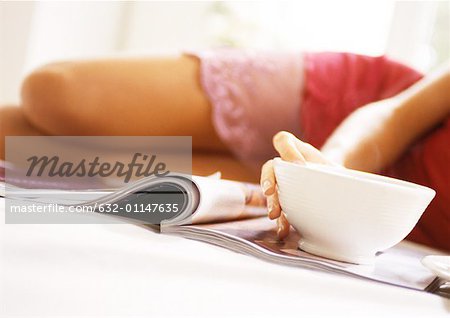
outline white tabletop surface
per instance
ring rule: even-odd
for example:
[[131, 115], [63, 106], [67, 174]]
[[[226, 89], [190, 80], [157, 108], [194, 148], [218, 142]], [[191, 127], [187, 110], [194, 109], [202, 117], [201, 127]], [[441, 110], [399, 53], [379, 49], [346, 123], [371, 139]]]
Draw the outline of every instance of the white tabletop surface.
[[90, 316], [94, 317], [111, 316], [117, 317], [206, 316], [258, 316], [279, 317], [293, 315], [304, 317], [354, 317], [450, 317], [450, 300], [433, 295], [347, 277], [273, 264], [207, 244], [176, 237], [158, 234], [137, 226], [127, 225], [5, 225], [3, 200], [1, 204], [0, 241], [1, 245], [0, 264], [0, 314], [4, 317]]

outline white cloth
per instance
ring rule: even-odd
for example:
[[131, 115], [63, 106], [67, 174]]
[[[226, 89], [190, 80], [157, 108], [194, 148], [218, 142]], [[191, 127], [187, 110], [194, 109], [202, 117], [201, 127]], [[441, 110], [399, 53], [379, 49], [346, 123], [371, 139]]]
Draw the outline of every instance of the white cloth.
[[[300, 316], [355, 317], [448, 317], [450, 310], [450, 301], [433, 295], [326, 273], [276, 265], [210, 245], [181, 238], [154, 233], [142, 227], [126, 225], [7, 225], [0, 221], [0, 289], [0, 316], [43, 317], [54, 315], [58, 317], [71, 316], [158, 317], [170, 315], [181, 316], [193, 315], [197, 317], [234, 316], [280, 317], [294, 314]], [[3, 199], [0, 201], [2, 208], [0, 216], [4, 219]]]

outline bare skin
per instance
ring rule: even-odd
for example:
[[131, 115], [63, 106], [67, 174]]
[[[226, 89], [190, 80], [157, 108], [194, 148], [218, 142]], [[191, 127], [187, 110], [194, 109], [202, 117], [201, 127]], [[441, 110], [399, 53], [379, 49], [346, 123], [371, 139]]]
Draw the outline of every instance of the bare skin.
[[16, 106], [4, 106], [0, 108], [0, 133], [2, 137], [0, 141], [0, 158], [3, 159], [5, 158], [4, 140], [4, 136], [38, 136], [43, 134], [33, 126], [26, 118], [24, 114], [22, 109]]
[[[273, 143], [281, 158], [285, 160], [302, 164], [306, 162], [312, 162], [324, 164], [337, 164], [348, 168], [370, 172], [376, 172], [396, 161], [413, 142], [450, 116], [450, 72], [448, 66], [440, 72], [428, 76], [400, 94], [392, 98], [364, 106], [353, 113], [334, 131], [320, 151], [311, 145], [300, 140], [288, 132], [280, 132], [274, 136]], [[263, 165], [260, 181], [268, 202], [269, 218], [277, 219], [278, 229], [278, 236], [282, 239], [288, 235], [290, 227], [278, 201], [276, 186], [276, 182], [271, 159]]]
[[[193, 151], [192, 166], [193, 174], [206, 176], [216, 172], [221, 171], [223, 177], [229, 179], [250, 182], [255, 182], [257, 175], [252, 171], [235, 159], [231, 154], [221, 153], [216, 153], [201, 151]], [[35, 128], [26, 118], [21, 107], [15, 106], [0, 107], [1, 131], [1, 136], [38, 136], [47, 134]], [[0, 158], [5, 158], [4, 153], [4, 138], [1, 137]]]
[[[183, 136], [188, 135], [193, 137], [193, 173], [199, 175], [207, 175], [220, 170], [224, 178], [253, 182], [257, 182], [258, 175], [234, 158], [216, 134], [211, 117], [212, 108], [200, 85], [200, 72], [199, 61], [194, 57], [181, 56], [170, 58], [124, 59], [106, 59], [76, 62], [55, 63], [39, 68], [25, 78], [22, 88], [22, 104], [18, 107], [0, 107], [1, 136], [14, 135], [94, 135], [145, 136]], [[4, 138], [0, 139], [0, 156], [4, 158]]]
[[50, 135], [137, 135], [192, 136], [194, 149], [218, 152], [229, 152], [217, 135], [211, 121], [211, 107], [205, 94], [200, 87], [200, 72], [199, 61], [194, 57], [181, 56], [170, 58], [123, 59], [107, 59], [49, 64], [34, 71], [25, 79], [22, 88], [22, 104], [26, 118], [38, 129]]

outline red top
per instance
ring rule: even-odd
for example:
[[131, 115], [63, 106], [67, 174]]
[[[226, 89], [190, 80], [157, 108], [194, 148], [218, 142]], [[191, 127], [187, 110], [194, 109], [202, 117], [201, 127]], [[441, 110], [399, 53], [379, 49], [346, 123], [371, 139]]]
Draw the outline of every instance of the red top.
[[[302, 138], [319, 149], [328, 137], [344, 118], [357, 108], [366, 104], [395, 95], [422, 78], [421, 74], [406, 66], [383, 57], [370, 57], [345, 53], [307, 53], [305, 57], [305, 87], [301, 109], [301, 116]], [[387, 175], [427, 186], [436, 190], [436, 196], [416, 226], [407, 238], [417, 242], [450, 251], [450, 118], [448, 118], [419, 140], [391, 167], [386, 170]]]

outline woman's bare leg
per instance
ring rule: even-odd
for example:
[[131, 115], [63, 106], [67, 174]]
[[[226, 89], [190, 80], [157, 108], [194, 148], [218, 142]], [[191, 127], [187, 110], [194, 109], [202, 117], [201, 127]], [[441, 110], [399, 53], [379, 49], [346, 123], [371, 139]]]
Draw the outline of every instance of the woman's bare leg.
[[48, 65], [36, 70], [25, 79], [22, 89], [22, 108], [0, 109], [0, 120], [7, 124], [2, 126], [2, 135], [117, 135], [170, 136], [187, 135], [193, 137], [193, 174], [206, 175], [221, 169], [225, 178], [249, 181], [257, 181], [258, 176], [235, 159], [217, 135], [212, 123], [212, 108], [200, 85], [200, 65], [196, 58], [184, 56], [170, 58], [122, 59], [105, 59], [88, 61], [57, 63]]
[[230, 154], [216, 154], [209, 152], [193, 152], [192, 163], [192, 174], [203, 176], [209, 175], [215, 172], [220, 171], [222, 175], [222, 178], [249, 182], [258, 183], [259, 179], [259, 172], [249, 168], [240, 162]]
[[200, 63], [195, 57], [182, 56], [170, 58], [121, 59], [105, 59], [88, 61], [57, 63], [45, 66], [31, 73], [24, 82], [22, 89], [22, 101], [26, 116], [33, 125], [47, 134], [56, 135], [163, 135], [167, 136], [186, 135], [193, 136], [193, 149], [219, 152], [228, 152], [227, 147], [221, 142], [214, 129], [212, 122], [211, 107], [205, 94], [200, 86]]
[[[255, 172], [250, 170], [236, 159], [230, 154], [199, 151], [194, 151], [192, 161], [192, 173], [196, 175], [208, 175], [220, 170], [224, 178], [228, 179], [245, 181], [250, 182], [257, 182], [258, 176]], [[4, 140], [4, 136], [37, 136], [46, 134], [35, 127], [28, 121], [21, 107], [12, 106], [0, 107], [0, 155], [0, 159], [5, 159]]]
[[43, 133], [33, 126], [26, 118], [23, 112], [23, 109], [17, 106], [4, 106], [0, 108], [0, 159], [5, 159], [5, 149], [4, 144], [5, 140], [4, 136], [36, 136], [43, 135]]

